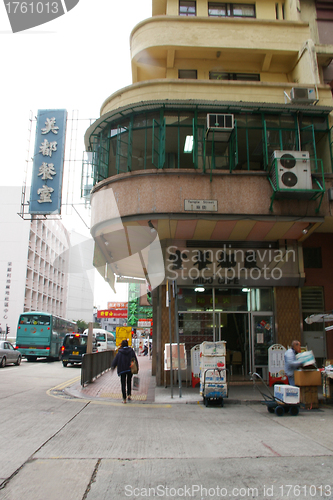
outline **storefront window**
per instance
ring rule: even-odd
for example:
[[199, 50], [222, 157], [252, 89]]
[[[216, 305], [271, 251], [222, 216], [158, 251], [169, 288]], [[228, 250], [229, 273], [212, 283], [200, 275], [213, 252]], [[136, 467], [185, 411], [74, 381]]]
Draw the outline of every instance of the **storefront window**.
[[249, 304], [247, 298], [247, 291], [243, 291], [242, 289], [224, 288], [216, 288], [215, 291], [215, 310], [220, 311], [248, 311]]
[[213, 341], [213, 315], [210, 313], [199, 312], [195, 313], [196, 312], [179, 313], [179, 338], [181, 343], [185, 343], [186, 349], [189, 352], [192, 347], [205, 341]]
[[213, 311], [213, 300], [212, 289], [207, 288], [200, 291], [200, 287], [195, 289], [185, 288], [180, 288], [178, 291], [178, 311]]
[[251, 305], [251, 311], [273, 311], [273, 304], [272, 289], [268, 288], [263, 288], [261, 289], [251, 289], [250, 295]]
[[191, 288], [180, 288], [178, 298], [178, 307], [179, 311], [208, 311], [213, 312], [214, 308], [216, 312], [221, 312], [260, 311], [273, 311], [273, 305], [272, 289], [268, 288], [255, 289], [245, 288], [240, 289], [232, 288], [215, 288], [214, 292], [215, 296], [215, 309], [213, 306], [213, 289], [209, 288], [203, 288], [200, 292], [199, 287], [195, 289]]

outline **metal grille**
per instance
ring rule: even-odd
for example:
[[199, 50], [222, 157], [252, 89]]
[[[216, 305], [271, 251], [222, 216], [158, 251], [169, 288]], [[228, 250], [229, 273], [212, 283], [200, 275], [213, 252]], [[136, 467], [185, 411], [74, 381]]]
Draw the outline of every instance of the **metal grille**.
[[303, 312], [324, 312], [324, 302], [323, 287], [303, 287], [301, 290], [301, 294], [302, 308]]

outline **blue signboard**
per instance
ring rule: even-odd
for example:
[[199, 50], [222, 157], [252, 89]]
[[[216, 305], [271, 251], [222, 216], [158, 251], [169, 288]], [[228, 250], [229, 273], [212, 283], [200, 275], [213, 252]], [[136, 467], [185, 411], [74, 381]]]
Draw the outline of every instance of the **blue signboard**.
[[39, 110], [37, 117], [36, 135], [32, 177], [29, 210], [29, 214], [59, 214], [61, 210], [61, 202], [63, 171], [65, 144], [67, 112], [67, 110]]

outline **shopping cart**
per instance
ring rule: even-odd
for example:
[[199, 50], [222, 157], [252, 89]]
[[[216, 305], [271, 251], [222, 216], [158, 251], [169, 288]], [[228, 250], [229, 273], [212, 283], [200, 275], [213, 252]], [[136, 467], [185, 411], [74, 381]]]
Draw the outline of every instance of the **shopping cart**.
[[[293, 416], [297, 416], [299, 412], [300, 404], [285, 403], [282, 399], [280, 399], [270, 392], [270, 390], [267, 385], [262, 378], [258, 373], [250, 373], [250, 377], [256, 387], [264, 399], [261, 403], [266, 405], [269, 413], [274, 413], [278, 416], [283, 416], [284, 414], [289, 412]], [[262, 383], [268, 393], [263, 392], [260, 388], [256, 383], [258, 380]]]

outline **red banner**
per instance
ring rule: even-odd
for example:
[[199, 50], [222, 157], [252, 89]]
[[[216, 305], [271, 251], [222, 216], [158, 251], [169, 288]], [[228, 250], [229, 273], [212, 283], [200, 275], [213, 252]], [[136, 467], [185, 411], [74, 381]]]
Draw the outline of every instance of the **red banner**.
[[106, 310], [98, 310], [97, 313], [97, 318], [127, 318], [127, 309], [110, 309]]

